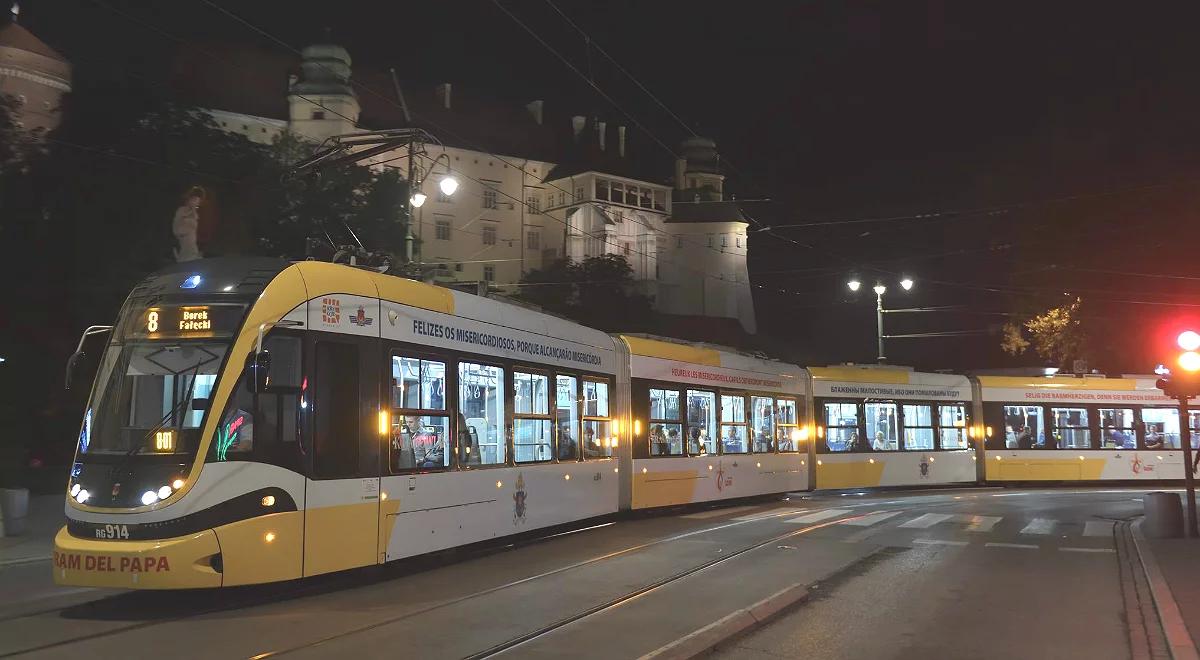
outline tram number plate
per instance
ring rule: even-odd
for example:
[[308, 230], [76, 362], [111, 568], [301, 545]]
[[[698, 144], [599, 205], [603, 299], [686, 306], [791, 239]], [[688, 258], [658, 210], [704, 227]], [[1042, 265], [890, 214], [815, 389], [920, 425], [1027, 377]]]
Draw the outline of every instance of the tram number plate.
[[124, 524], [107, 524], [102, 526], [98, 526], [95, 530], [95, 534], [96, 538], [105, 539], [129, 539], [129, 533], [128, 526]]

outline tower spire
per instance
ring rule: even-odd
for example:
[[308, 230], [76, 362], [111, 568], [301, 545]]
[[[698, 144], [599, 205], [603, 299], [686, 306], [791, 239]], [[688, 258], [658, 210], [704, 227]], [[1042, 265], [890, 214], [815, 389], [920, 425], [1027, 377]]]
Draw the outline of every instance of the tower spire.
[[17, 23], [19, 18], [20, 11], [20, 7], [19, 2], [14, 1], [10, 9], [11, 14], [13, 23]]

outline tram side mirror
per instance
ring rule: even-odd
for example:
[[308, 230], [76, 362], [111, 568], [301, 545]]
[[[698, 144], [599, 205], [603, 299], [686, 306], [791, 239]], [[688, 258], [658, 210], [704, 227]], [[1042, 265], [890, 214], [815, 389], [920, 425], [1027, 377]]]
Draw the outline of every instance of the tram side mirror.
[[265, 350], [248, 354], [246, 362], [246, 383], [248, 388], [251, 392], [260, 393], [264, 392], [267, 387], [269, 379], [270, 361], [270, 352]]
[[65, 389], [70, 391], [74, 374], [79, 362], [86, 358], [86, 353], [80, 350], [75, 352], [68, 360], [65, 373]]

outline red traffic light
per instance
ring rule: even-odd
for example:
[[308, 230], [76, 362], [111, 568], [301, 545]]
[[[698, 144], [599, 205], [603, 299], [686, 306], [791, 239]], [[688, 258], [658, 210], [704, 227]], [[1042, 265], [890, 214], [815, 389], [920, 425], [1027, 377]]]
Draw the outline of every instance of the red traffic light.
[[1200, 371], [1200, 353], [1190, 350], [1180, 354], [1178, 361], [1179, 366], [1186, 372], [1195, 372]]
[[1195, 351], [1200, 348], [1200, 334], [1192, 330], [1186, 330], [1178, 335], [1177, 340], [1177, 345], [1185, 351]]

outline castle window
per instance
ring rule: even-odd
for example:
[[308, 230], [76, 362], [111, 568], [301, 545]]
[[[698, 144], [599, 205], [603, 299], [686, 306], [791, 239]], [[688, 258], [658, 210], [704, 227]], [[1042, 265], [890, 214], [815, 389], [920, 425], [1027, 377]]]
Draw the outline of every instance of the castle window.
[[325, 112], [322, 110], [313, 110], [310, 117], [314, 120], [321, 120], [325, 119]]

